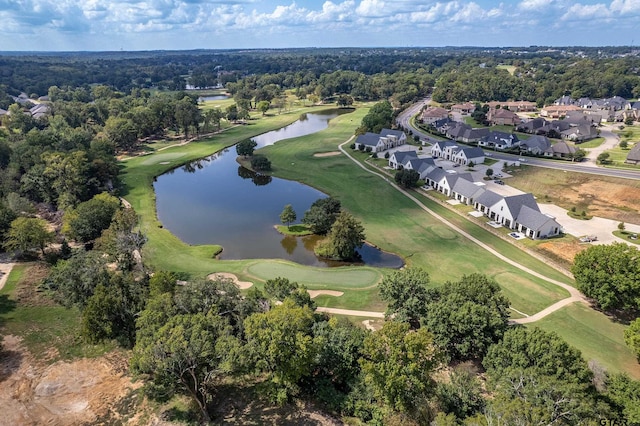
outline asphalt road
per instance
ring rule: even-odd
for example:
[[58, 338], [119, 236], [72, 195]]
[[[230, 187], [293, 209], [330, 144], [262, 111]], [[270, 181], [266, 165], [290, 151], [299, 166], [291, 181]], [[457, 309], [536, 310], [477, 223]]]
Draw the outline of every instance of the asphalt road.
[[[619, 169], [606, 168], [587, 163], [573, 163], [565, 161], [544, 159], [532, 157], [525, 157], [488, 150], [484, 151], [489, 153], [488, 157], [500, 160], [517, 161], [521, 158], [526, 159], [522, 164], [530, 165], [540, 167], [598, 175], [629, 179], [640, 180], [640, 171]], [[426, 140], [431, 143], [439, 141], [433, 138], [428, 134], [421, 131], [415, 128], [410, 125], [410, 118], [419, 112], [423, 106], [430, 102], [431, 98], [427, 98], [414, 104], [403, 111], [396, 119], [397, 124], [407, 129], [411, 129], [414, 135], [418, 135], [422, 139]]]

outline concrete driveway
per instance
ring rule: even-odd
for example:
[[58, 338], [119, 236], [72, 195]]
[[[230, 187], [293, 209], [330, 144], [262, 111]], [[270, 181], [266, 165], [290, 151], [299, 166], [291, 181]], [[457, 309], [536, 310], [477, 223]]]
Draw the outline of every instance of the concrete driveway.
[[[563, 226], [564, 232], [573, 236], [578, 237], [589, 235], [593, 235], [597, 236], [597, 240], [591, 244], [609, 244], [615, 242], [623, 242], [632, 244], [625, 240], [614, 236], [612, 232], [616, 230], [619, 222], [614, 220], [597, 217], [587, 220], [581, 220], [572, 218], [567, 214], [567, 210], [552, 204], [545, 204], [539, 203], [540, 210], [544, 213], [555, 217], [558, 222]], [[629, 224], [625, 223], [626, 230], [640, 234], [640, 225]]]

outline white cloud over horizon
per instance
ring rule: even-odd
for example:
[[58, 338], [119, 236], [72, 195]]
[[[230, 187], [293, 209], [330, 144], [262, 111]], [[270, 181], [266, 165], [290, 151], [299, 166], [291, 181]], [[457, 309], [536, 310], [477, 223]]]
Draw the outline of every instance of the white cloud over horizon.
[[621, 45], [631, 43], [637, 30], [637, 20], [640, 16], [640, 0], [581, 1], [559, 0], [522, 0], [518, 3], [465, 0], [440, 1], [426, 0], [270, 0], [266, 1], [244, 0], [0, 0], [0, 35], [3, 41], [0, 50], [114, 50], [277, 47], [404, 46], [477, 45], [481, 46], [562, 45]]

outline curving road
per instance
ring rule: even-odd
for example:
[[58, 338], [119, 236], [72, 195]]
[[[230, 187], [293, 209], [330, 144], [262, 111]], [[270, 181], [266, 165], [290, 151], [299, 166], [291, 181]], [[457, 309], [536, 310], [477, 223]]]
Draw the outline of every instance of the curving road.
[[[339, 150], [361, 168], [367, 172], [379, 177], [383, 179], [395, 189], [410, 199], [423, 210], [456, 232], [478, 245], [490, 253], [507, 263], [529, 274], [569, 291], [570, 297], [561, 300], [541, 311], [533, 315], [523, 318], [510, 320], [511, 324], [524, 324], [537, 321], [545, 317], [567, 305], [575, 302], [588, 303], [587, 299], [575, 288], [569, 285], [547, 277], [505, 256], [486, 244], [450, 222], [427, 207], [419, 200], [411, 194], [397, 185], [382, 174], [368, 168], [352, 156], [344, 149], [344, 145], [350, 143], [353, 137], [338, 146]], [[359, 311], [345, 310], [330, 308], [322, 308], [322, 312], [359, 316], [378, 317], [384, 314], [367, 311]]]
[[[530, 157], [525, 157], [524, 164], [540, 167], [606, 176], [629, 179], [640, 180], [640, 171], [608, 168], [597, 166], [594, 162], [588, 161], [581, 163], [574, 163], [563, 161]], [[431, 101], [431, 98], [426, 98], [421, 101], [412, 105], [399, 114], [396, 120], [396, 123], [406, 129], [411, 129], [414, 135], [417, 135], [431, 143], [439, 141], [426, 133], [410, 125], [410, 119], [419, 112], [422, 107]], [[595, 158], [601, 152], [614, 146], [617, 142], [617, 135], [613, 134], [610, 130], [605, 128], [600, 134], [605, 138], [604, 147], [592, 149], [589, 158], [595, 151]], [[491, 158], [499, 160], [506, 160], [512, 162], [519, 160], [520, 156], [499, 152], [489, 151]]]

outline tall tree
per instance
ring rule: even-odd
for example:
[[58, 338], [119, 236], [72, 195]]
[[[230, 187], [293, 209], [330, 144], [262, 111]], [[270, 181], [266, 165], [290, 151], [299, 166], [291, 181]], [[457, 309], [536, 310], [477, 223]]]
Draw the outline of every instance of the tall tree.
[[306, 212], [303, 217], [302, 222], [310, 227], [313, 233], [323, 235], [329, 232], [332, 226], [341, 210], [341, 205], [340, 201], [334, 198], [329, 197], [316, 200]]
[[53, 232], [49, 231], [47, 222], [42, 219], [36, 218], [19, 217], [12, 221], [10, 226], [4, 246], [7, 250], [15, 251], [19, 250], [25, 252], [35, 248], [39, 249], [42, 255], [45, 255], [45, 248], [48, 243], [53, 241], [54, 236]]
[[255, 366], [257, 370], [267, 372], [271, 379], [274, 389], [273, 398], [280, 403], [285, 402], [290, 396], [298, 393], [300, 379], [312, 372], [313, 360], [317, 352], [317, 347], [312, 336], [312, 328], [314, 321], [313, 311], [307, 306], [302, 307], [295, 304], [292, 299], [286, 298], [284, 302], [267, 312], [252, 315], [245, 320], [245, 333], [247, 341], [247, 347], [256, 362]]
[[640, 253], [637, 248], [621, 243], [614, 243], [610, 245], [594, 245], [576, 255], [571, 270], [575, 277], [578, 289], [588, 297], [593, 299], [603, 310], [635, 310], [640, 309]]
[[407, 323], [393, 322], [386, 322], [381, 330], [376, 331], [367, 336], [364, 341], [363, 355], [360, 361], [366, 382], [372, 387], [376, 396], [392, 409], [400, 411], [411, 411], [424, 402], [427, 397], [431, 395], [435, 387], [432, 375], [440, 364], [439, 354], [433, 341], [433, 336], [424, 328], [412, 331]]
[[297, 217], [296, 213], [291, 204], [287, 204], [284, 208], [280, 215], [280, 217], [281, 223], [286, 224], [288, 229], [289, 228], [291, 223], [295, 221]]
[[362, 247], [365, 239], [364, 228], [358, 220], [345, 210], [342, 210], [335, 220], [327, 237], [316, 249], [316, 253], [324, 257], [340, 260], [350, 260], [356, 258], [356, 249]]
[[120, 199], [106, 193], [95, 195], [91, 200], [78, 204], [76, 208], [67, 210], [63, 218], [63, 231], [71, 237], [81, 242], [85, 243], [94, 240], [100, 236], [103, 230], [109, 227], [116, 212], [120, 207]]
[[252, 156], [257, 145], [257, 143], [252, 139], [245, 139], [236, 144], [236, 150], [237, 154], [245, 157]]
[[420, 268], [406, 268], [392, 273], [384, 277], [379, 286], [380, 296], [387, 304], [385, 315], [388, 319], [393, 318], [394, 321], [407, 322], [415, 329], [420, 327], [420, 320], [426, 316], [427, 310], [427, 305], [429, 301], [427, 290], [430, 280], [428, 273], [424, 270]]

